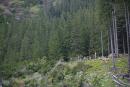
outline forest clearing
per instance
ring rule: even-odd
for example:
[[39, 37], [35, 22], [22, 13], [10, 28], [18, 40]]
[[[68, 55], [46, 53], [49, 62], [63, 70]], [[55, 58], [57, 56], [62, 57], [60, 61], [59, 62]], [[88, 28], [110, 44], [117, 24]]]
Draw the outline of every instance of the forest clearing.
[[0, 87], [130, 87], [130, 0], [0, 0]]
[[[6, 77], [4, 77], [9, 79], [2, 82], [4, 83], [4, 87], [9, 87], [9, 85], [13, 85], [13, 87], [22, 87], [19, 85], [27, 85], [24, 87], [109, 87], [111, 84], [111, 87], [115, 87], [115, 85], [116, 85], [112, 79], [111, 72], [112, 74], [111, 67], [113, 66], [111, 61], [113, 61], [110, 59], [106, 61], [105, 61], [101, 59], [82, 60], [78, 61], [73, 61], [61, 63], [56, 63], [55, 69], [52, 68], [55, 66], [55, 64], [53, 64], [54, 66], [51, 66], [52, 64], [47, 63], [46, 64], [44, 59], [37, 59], [39, 60], [29, 61], [25, 61], [20, 64], [15, 64], [11, 66], [10, 64], [1, 66], [4, 67], [4, 70], [3, 70]], [[126, 58], [122, 57], [117, 59], [116, 64], [117, 67], [120, 68], [116, 73], [119, 74], [123, 72], [123, 73], [127, 73], [127, 71]], [[50, 67], [50, 69], [47, 68]], [[48, 73], [48, 75], [45, 74]]]

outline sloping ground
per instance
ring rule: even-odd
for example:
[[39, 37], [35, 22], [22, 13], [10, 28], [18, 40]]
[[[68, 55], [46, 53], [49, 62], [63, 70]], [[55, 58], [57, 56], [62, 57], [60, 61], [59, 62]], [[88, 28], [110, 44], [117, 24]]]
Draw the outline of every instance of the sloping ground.
[[[0, 68], [4, 73], [4, 77], [3, 84], [4, 82], [4, 87], [12, 87], [10, 86], [17, 87], [26, 85], [24, 86], [27, 87], [47, 87], [45, 86], [52, 87], [115, 87], [115, 85], [110, 75], [110, 71], [112, 66], [112, 62], [111, 59], [101, 59], [85, 60], [79, 61], [63, 62], [58, 62], [58, 66], [57, 63], [49, 62], [43, 59], [37, 59], [39, 60], [29, 61], [24, 61], [24, 62], [12, 65], [8, 64], [2, 65]], [[123, 73], [127, 71], [124, 67], [126, 67], [126, 58], [117, 58], [116, 65], [116, 66], [120, 67], [120, 72]], [[52, 73], [49, 73], [50, 72]]]

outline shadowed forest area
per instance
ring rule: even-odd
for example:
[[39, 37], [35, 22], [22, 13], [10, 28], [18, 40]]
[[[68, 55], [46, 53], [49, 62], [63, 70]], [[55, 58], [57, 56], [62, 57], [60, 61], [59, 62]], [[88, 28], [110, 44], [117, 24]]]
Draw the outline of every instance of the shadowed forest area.
[[130, 0], [0, 0], [0, 87], [130, 87]]

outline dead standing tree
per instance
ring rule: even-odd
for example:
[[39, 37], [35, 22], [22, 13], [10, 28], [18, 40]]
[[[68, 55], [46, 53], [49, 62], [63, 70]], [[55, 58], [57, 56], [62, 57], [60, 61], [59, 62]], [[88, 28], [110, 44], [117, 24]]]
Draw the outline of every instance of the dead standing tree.
[[115, 61], [116, 61], [115, 58], [117, 58], [119, 54], [118, 41], [118, 34], [117, 25], [117, 21], [116, 8], [116, 0], [112, 0], [112, 8], [113, 6], [112, 13], [112, 17], [110, 30], [109, 34], [110, 32], [110, 36], [111, 50], [112, 57], [113, 67], [114, 72], [116, 70]]
[[118, 37], [117, 26], [117, 22], [116, 11], [116, 7], [115, 0], [113, 2], [112, 18], [113, 28], [113, 35], [114, 47], [113, 45], [114, 49], [114, 56], [117, 57], [118, 57], [119, 53], [118, 50], [119, 52], [118, 47]]
[[114, 44], [113, 39], [113, 30], [111, 26], [110, 29], [110, 37], [111, 49], [112, 58], [113, 66], [114, 71], [116, 68], [115, 63], [114, 50], [114, 46], [113, 42]]
[[117, 31], [117, 27], [116, 23], [117, 25], [116, 21], [117, 23], [116, 18], [116, 11], [115, 0], [114, 0], [112, 4], [113, 7], [112, 12], [112, 17], [110, 29], [109, 33], [110, 37], [111, 51], [112, 60], [113, 64], [112, 70], [115, 71], [116, 71], [116, 67], [115, 62], [116, 61], [115, 58], [116, 57], [118, 56], [118, 42]]
[[127, 36], [127, 41], [128, 55], [128, 73], [130, 77], [130, 19], [129, 15], [130, 17], [129, 13], [129, 9], [127, 3], [126, 5], [127, 1], [125, 0], [124, 0], [124, 4], [125, 14], [126, 28]]

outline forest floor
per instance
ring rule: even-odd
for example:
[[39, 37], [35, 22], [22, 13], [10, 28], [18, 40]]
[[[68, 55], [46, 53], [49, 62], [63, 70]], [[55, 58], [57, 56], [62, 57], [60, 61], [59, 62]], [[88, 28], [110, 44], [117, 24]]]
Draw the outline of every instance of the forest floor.
[[[55, 62], [50, 62], [46, 61], [43, 57], [43, 59], [39, 59], [31, 61], [24, 61], [17, 64], [16, 63], [10, 64], [3, 64], [0, 68], [2, 71], [4, 75], [4, 81], [3, 79], [4, 87], [20, 87], [20, 85], [25, 85], [25, 87], [65, 87], [84, 87], [88, 86], [95, 87], [115, 87], [114, 81], [113, 83], [110, 73], [111, 73], [112, 64], [112, 60], [110, 59], [99, 59], [85, 60], [77, 61], [63, 62], [59, 61], [54, 63]], [[119, 72], [121, 72], [125, 73], [128, 70], [124, 68], [128, 67], [126, 65], [127, 58], [122, 57], [116, 59], [116, 66], [121, 68]]]

